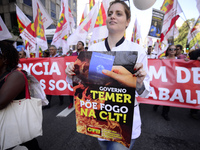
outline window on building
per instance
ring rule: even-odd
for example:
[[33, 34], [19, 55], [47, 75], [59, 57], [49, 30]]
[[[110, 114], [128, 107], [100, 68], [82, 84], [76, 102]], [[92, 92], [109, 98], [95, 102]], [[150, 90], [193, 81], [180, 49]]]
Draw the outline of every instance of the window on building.
[[33, 17], [26, 14], [26, 15], [29, 19], [31, 22], [33, 19]]
[[53, 12], [51, 12], [51, 17], [56, 19], [56, 14]]
[[42, 3], [45, 8], [45, 0], [41, 0]]
[[16, 0], [9, 0], [9, 3], [16, 2]]
[[56, 29], [56, 26], [53, 24], [52, 24], [46, 29]]
[[4, 4], [2, 2], [2, 0], [0, 0], [0, 5]]
[[15, 12], [11, 13], [10, 12], [10, 16], [12, 28], [14, 27], [18, 27], [17, 19], [16, 14]]
[[23, 0], [24, 3], [29, 6], [32, 6], [32, 1], [30, 0]]
[[1, 17], [4, 22], [5, 22], [4, 19], [4, 14], [0, 14]]
[[56, 4], [51, 1], [51, 17], [56, 19]]

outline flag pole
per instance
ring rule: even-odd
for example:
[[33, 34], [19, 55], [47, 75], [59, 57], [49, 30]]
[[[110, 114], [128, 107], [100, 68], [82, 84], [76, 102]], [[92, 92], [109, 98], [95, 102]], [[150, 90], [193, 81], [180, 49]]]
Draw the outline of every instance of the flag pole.
[[[174, 23], [172, 24], [174, 24], [173, 29], [173, 45], [174, 43], [174, 37], [175, 27], [176, 19], [174, 19]], [[178, 1], [179, 0], [177, 0], [175, 5], [176, 5], [175, 18], [176, 18], [177, 11]]]
[[35, 57], [38, 58], [39, 56], [39, 48], [37, 42], [36, 45], [36, 50]]
[[30, 54], [29, 47], [28, 45], [26, 51], [26, 55], [29, 59], [30, 58]]

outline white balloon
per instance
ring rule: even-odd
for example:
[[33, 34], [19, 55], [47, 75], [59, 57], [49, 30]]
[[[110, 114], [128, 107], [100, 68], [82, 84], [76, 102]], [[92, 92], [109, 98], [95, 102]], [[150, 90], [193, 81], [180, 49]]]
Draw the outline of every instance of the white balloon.
[[144, 10], [149, 8], [157, 1], [155, 0], [133, 0], [133, 2], [136, 8], [141, 9], [139, 10]]

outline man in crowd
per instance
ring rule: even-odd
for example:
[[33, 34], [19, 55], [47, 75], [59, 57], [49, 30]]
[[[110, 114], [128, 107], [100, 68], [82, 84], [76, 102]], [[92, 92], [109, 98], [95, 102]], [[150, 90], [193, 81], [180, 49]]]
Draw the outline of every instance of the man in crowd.
[[[78, 41], [77, 46], [77, 51], [71, 54], [73, 55], [70, 56], [78, 56], [82, 50], [83, 52], [84, 50], [84, 43], [82, 41]], [[69, 109], [73, 107], [73, 96], [69, 96], [70, 101], [70, 105], [68, 107]]]
[[[60, 57], [58, 53], [57, 55], [57, 50], [56, 46], [52, 45], [51, 44], [49, 48], [50, 56], [51, 57]], [[46, 95], [48, 100], [49, 100], [49, 106], [48, 104], [47, 108], [50, 108], [51, 104], [51, 101], [52, 95]], [[61, 96], [59, 96], [60, 101], [60, 105], [63, 105], [63, 102], [64, 96], [59, 95]]]
[[23, 50], [19, 51], [18, 55], [19, 53], [19, 58], [26, 58], [26, 52]]
[[59, 54], [57, 54], [57, 48], [53, 45], [52, 45], [49, 47], [50, 57], [59, 57]]
[[85, 51], [89, 50], [88, 49], [88, 47], [85, 47]]
[[77, 46], [77, 51], [71, 54], [73, 55], [70, 56], [78, 56], [81, 51], [84, 51], [84, 43], [82, 41], [78, 41]]
[[177, 59], [185, 59], [187, 57], [183, 54], [181, 53], [183, 53], [183, 49], [181, 48], [183, 48], [182, 45], [178, 45], [180, 44], [176, 45], [176, 55]]
[[50, 55], [49, 50], [45, 50], [44, 52], [43, 50], [43, 57], [50, 57]]
[[147, 58], [150, 59], [156, 59], [156, 55], [152, 53], [152, 46], [148, 46], [147, 53]]

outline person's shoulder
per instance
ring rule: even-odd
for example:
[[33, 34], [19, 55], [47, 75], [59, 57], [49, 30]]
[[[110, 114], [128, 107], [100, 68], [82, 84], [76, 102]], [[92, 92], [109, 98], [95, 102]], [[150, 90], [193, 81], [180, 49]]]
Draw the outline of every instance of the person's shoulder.
[[137, 48], [142, 48], [142, 46], [136, 43], [129, 40], [125, 40], [124, 44], [127, 44], [133, 46]]
[[144, 48], [140, 45], [131, 41], [127, 40], [126, 39], [124, 44], [129, 47], [133, 49], [142, 53], [145, 53], [146, 55], [146, 52]]
[[77, 52], [74, 52], [70, 55], [73, 56], [78, 56]]
[[105, 42], [106, 41], [102, 41], [91, 45], [88, 50], [89, 51], [101, 51], [99, 50], [103, 51], [104, 50]]
[[21, 71], [16, 70], [11, 72], [7, 75], [6, 80], [8, 79], [17, 80], [17, 81], [20, 80], [24, 79], [24, 73], [26, 76], [26, 72], [23, 72]]
[[183, 54], [181, 54], [176, 58], [179, 59], [185, 59], [187, 56]]

